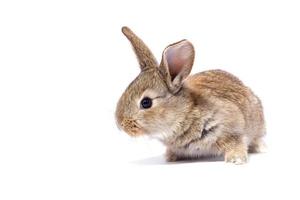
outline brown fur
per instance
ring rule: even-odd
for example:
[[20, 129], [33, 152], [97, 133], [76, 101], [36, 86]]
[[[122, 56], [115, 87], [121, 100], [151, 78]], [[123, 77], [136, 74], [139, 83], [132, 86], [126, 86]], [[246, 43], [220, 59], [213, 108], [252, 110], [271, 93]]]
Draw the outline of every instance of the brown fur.
[[[191, 43], [185, 40], [170, 45], [164, 50], [161, 64], [159, 66], [147, 46], [126, 26], [122, 31], [130, 40], [138, 57], [141, 68], [141, 73], [128, 87], [121, 97], [117, 105], [116, 116], [118, 126], [132, 136], [147, 135], [159, 138], [167, 147], [166, 157], [169, 161], [206, 156], [223, 155], [227, 162], [241, 164], [247, 162], [247, 152], [258, 152], [262, 142], [262, 138], [265, 133], [263, 112], [261, 103], [257, 96], [236, 77], [229, 73], [221, 70], [211, 70], [199, 73], [188, 77], [192, 67], [194, 58], [194, 49]], [[148, 109], [141, 109], [140, 104], [141, 99], [146, 96], [152, 98], [153, 106]]]

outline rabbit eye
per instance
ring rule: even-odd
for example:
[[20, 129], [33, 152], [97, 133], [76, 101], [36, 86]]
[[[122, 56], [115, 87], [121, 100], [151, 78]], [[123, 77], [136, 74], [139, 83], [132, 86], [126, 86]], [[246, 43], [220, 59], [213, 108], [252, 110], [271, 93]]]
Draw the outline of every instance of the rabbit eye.
[[152, 99], [148, 98], [150, 97], [146, 97], [142, 99], [140, 105], [141, 103], [141, 108], [146, 109], [150, 108], [152, 105]]

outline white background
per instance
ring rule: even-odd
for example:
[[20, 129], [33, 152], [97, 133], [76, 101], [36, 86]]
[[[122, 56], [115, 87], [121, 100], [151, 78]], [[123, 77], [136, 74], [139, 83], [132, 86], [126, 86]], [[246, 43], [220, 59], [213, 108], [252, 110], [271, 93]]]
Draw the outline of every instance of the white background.
[[[299, 199], [299, 138], [299, 110], [300, 27], [300, 7], [297, 1], [282, 0], [222, 1], [211, 0], [207, 1], [70, 1], [11, 1], [0, 1], [0, 199], [73, 199], [229, 199]], [[130, 82], [140, 72], [130, 45], [119, 29], [124, 25], [129, 26], [147, 43], [159, 60], [164, 46], [185, 38], [190, 40], [196, 48], [196, 58], [193, 73], [208, 69], [220, 68], [235, 74], [256, 92], [264, 104], [268, 135], [265, 140], [269, 147], [267, 153], [251, 156], [248, 165], [236, 166], [219, 161], [213, 162], [208, 160], [173, 164], [166, 164], [163, 157], [164, 147], [157, 142], [146, 138], [132, 139], [116, 128], [114, 117], [115, 106], [119, 97]]]

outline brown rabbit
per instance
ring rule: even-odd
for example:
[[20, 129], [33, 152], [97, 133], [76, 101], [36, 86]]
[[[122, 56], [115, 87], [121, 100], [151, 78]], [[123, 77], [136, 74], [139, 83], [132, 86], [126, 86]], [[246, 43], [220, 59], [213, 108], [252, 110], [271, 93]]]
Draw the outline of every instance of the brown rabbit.
[[159, 138], [167, 146], [166, 159], [170, 161], [207, 156], [224, 156], [226, 162], [241, 164], [247, 162], [248, 152], [259, 152], [262, 144], [262, 138], [265, 134], [265, 129], [262, 105], [258, 97], [234, 75], [221, 70], [208, 70], [188, 77], [192, 68], [195, 54], [193, 45], [188, 40], [182, 40], [166, 47], [163, 53], [161, 63], [158, 63], [149, 49], [128, 27], [123, 27], [122, 31], [131, 43], [138, 59], [141, 71], [134, 81], [129, 85], [119, 100], [116, 111], [117, 125], [131, 136], [147, 135]]

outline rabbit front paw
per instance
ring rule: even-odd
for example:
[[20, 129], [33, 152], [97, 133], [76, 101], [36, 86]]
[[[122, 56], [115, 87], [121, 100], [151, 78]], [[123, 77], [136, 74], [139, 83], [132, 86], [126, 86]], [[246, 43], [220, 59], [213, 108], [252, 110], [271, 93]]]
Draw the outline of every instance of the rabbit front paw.
[[225, 155], [225, 160], [227, 163], [231, 163], [239, 165], [247, 163], [248, 159], [248, 156], [246, 152], [238, 152], [235, 151], [231, 152], [227, 152]]

